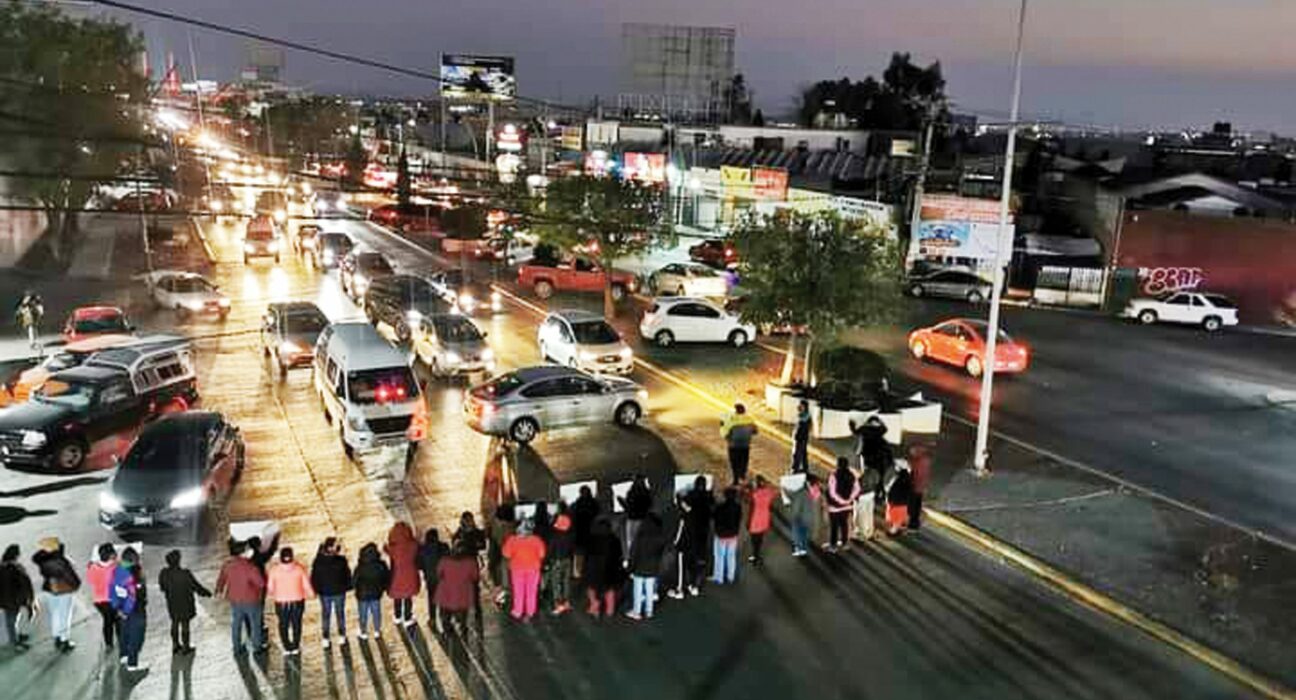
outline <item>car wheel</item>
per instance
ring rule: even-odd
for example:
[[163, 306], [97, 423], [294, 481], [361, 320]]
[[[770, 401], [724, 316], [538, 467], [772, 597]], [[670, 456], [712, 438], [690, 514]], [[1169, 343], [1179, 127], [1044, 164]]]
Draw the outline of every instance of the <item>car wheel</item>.
[[654, 337], [656, 344], [661, 347], [666, 348], [671, 346], [674, 344], [675, 340], [673, 333], [668, 330], [661, 330]]
[[530, 443], [538, 435], [539, 429], [538, 423], [533, 418], [525, 417], [517, 420], [513, 423], [509, 430], [509, 437], [516, 442], [524, 445]]
[[78, 438], [66, 438], [54, 446], [53, 455], [53, 465], [61, 471], [78, 471], [84, 463], [88, 450], [86, 443]]
[[339, 429], [339, 436], [345, 456], [348, 460], [355, 461], [356, 457], [355, 451], [345, 440], [344, 429]]
[[964, 366], [969, 376], [976, 378], [981, 376], [983, 369], [982, 361], [974, 355], [967, 358]]
[[926, 359], [927, 353], [927, 347], [923, 341], [916, 341], [910, 346], [911, 353], [914, 358], [921, 361]]
[[973, 289], [967, 293], [966, 298], [969, 303], [976, 304], [982, 303], [985, 299], [984, 295], [978, 290]]
[[1154, 310], [1146, 309], [1138, 313], [1137, 317], [1138, 321], [1144, 325], [1150, 325], [1156, 323], [1158, 319], [1157, 313]]
[[735, 348], [740, 348], [747, 344], [748, 340], [747, 333], [740, 329], [731, 332], [727, 341]]
[[623, 427], [630, 427], [637, 424], [642, 414], [641, 408], [635, 402], [627, 401], [618, 407], [615, 414], [615, 420], [617, 424]]
[[614, 284], [611, 288], [611, 297], [614, 302], [620, 302], [625, 298], [627, 291], [624, 285]]
[[1216, 316], [1209, 316], [1203, 319], [1202, 325], [1203, 329], [1208, 332], [1217, 332], [1222, 326], [1222, 322], [1220, 318]]
[[916, 297], [920, 297], [924, 296], [925, 292], [924, 287], [920, 284], [914, 284], [909, 287], [909, 292], [911, 296]]
[[537, 297], [541, 299], [547, 299], [551, 297], [553, 293], [553, 287], [551, 283], [542, 279], [541, 281], [536, 282], [533, 289]]

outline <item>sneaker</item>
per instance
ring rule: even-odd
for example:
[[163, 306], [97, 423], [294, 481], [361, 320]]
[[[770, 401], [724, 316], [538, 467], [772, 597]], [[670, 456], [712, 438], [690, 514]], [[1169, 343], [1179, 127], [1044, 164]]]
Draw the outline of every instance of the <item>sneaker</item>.
[[128, 665], [125, 670], [132, 673], [135, 673], [148, 671], [149, 668], [147, 664], [139, 664], [134, 666]]
[[289, 654], [295, 656], [300, 654], [300, 649], [299, 647], [295, 647], [289, 651]]
[[328, 650], [331, 646], [330, 639], [326, 637], [322, 639], [321, 645], [323, 649]]
[[756, 563], [760, 560], [754, 555], [752, 555], [747, 558], [748, 563]]
[[338, 642], [339, 646], [344, 647], [348, 647], [348, 638], [345, 636], [341, 636]]
[[367, 641], [368, 637], [365, 633], [362, 632], [357, 634], [357, 638], [361, 641]]
[[196, 652], [196, 648], [191, 646], [186, 646], [188, 647], [184, 647], [183, 652], [186, 655], [192, 655]]
[[685, 595], [683, 591], [674, 589], [667, 592], [667, 596], [673, 599], [680, 600], [684, 599]]
[[807, 551], [803, 549], [797, 549], [792, 552], [792, 557], [804, 557], [807, 555]]
[[695, 586], [689, 586], [688, 590], [690, 595], [696, 597], [700, 595], [700, 591], [699, 587]]
[[180, 646], [174, 646], [173, 649], [173, 655], [178, 655], [183, 653], [184, 649], [184, 647]]
[[126, 665], [128, 661], [128, 657], [126, 656], [121, 656], [119, 659], [119, 663], [122, 665]]
[[381, 639], [381, 634], [379, 630], [374, 630], [372, 634], [373, 638], [377, 640]]
[[632, 611], [627, 611], [625, 614], [626, 617], [632, 620], [639, 621], [643, 619], [643, 616], [636, 612]]

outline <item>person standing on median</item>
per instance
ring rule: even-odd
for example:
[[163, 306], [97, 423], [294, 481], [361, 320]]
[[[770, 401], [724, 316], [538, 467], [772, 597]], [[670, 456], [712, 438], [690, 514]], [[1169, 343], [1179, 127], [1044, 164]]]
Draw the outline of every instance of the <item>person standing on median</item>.
[[737, 488], [731, 486], [724, 490], [721, 502], [716, 505], [713, 518], [714, 522], [713, 582], [717, 584], [732, 584], [736, 580], [737, 564], [737, 552], [742, 520], [742, 507], [738, 499], [739, 493]]
[[271, 567], [268, 575], [267, 594], [275, 602], [279, 634], [284, 655], [296, 655], [300, 653], [300, 647], [305, 601], [315, 596], [307, 569], [295, 559], [292, 547], [283, 547], [280, 551], [280, 561]]
[[165, 598], [170, 622], [171, 636], [174, 654], [192, 654], [194, 650], [190, 643], [190, 622], [196, 615], [195, 595], [211, 598], [212, 593], [195, 578], [191, 571], [181, 566], [181, 551], [174, 549], [167, 553], [165, 559], [167, 566], [160, 572], [158, 581]]
[[103, 639], [106, 652], [114, 647], [114, 639], [118, 637], [119, 620], [111, 604], [111, 595], [112, 581], [117, 568], [118, 560], [116, 549], [111, 543], [102, 543], [96, 551], [97, 561], [90, 562], [87, 566], [85, 580], [91, 591], [94, 606], [101, 617]]
[[726, 441], [729, 463], [734, 485], [745, 481], [748, 471], [751, 441], [758, 431], [754, 421], [746, 412], [746, 407], [741, 403], [735, 403], [733, 412], [725, 417], [721, 424], [720, 431], [721, 435]]
[[912, 476], [911, 481], [911, 492], [908, 507], [908, 529], [915, 531], [920, 530], [924, 494], [929, 484], [932, 464], [932, 458], [926, 447], [919, 445], [913, 445], [908, 452], [908, 462]]
[[64, 545], [55, 537], [46, 537], [38, 542], [40, 549], [31, 557], [43, 580], [42, 587], [43, 606], [46, 612], [56, 649], [62, 652], [69, 652], [77, 646], [70, 640], [71, 619], [73, 614], [74, 593], [81, 587], [81, 581], [64, 552]]
[[21, 553], [18, 545], [11, 544], [6, 547], [0, 562], [0, 615], [3, 619], [3, 628], [5, 632], [5, 643], [19, 652], [29, 649], [25, 635], [19, 631], [19, 617], [25, 610], [29, 620], [33, 617], [35, 600], [32, 582], [20, 560]]
[[373, 639], [381, 639], [380, 633], [382, 612], [381, 600], [389, 585], [391, 577], [390, 569], [383, 560], [376, 544], [371, 542], [364, 545], [360, 550], [357, 564], [353, 572], [352, 586], [357, 602], [359, 621], [358, 639], [364, 642], [368, 638], [366, 632], [371, 626]]
[[524, 519], [517, 525], [516, 532], [505, 540], [501, 553], [508, 563], [512, 605], [511, 615], [514, 620], [529, 622], [537, 613], [540, 575], [546, 552], [545, 542], [533, 532], [533, 522], [529, 519]]
[[630, 619], [637, 620], [649, 619], [653, 618], [658, 577], [666, 544], [661, 517], [655, 513], [649, 513], [638, 528], [628, 556], [630, 563], [630, 571], [632, 582], [632, 607], [626, 614]]
[[776, 490], [767, 482], [763, 476], [757, 475], [754, 480], [754, 484], [747, 494], [747, 500], [749, 505], [748, 522], [748, 532], [751, 545], [751, 552], [747, 560], [754, 564], [760, 564], [762, 560], [762, 548], [765, 536], [771, 528], [772, 522], [772, 506], [778, 494]]
[[812, 430], [812, 422], [808, 401], [802, 400], [798, 403], [796, 422], [793, 437], [793, 446], [792, 461], [790, 469], [792, 473], [802, 473], [807, 471], [809, 467], [808, 452], [808, 445]]
[[147, 671], [149, 667], [139, 665], [139, 654], [144, 644], [147, 625], [147, 589], [139, 555], [133, 547], [127, 547], [122, 553], [113, 577], [111, 603], [120, 620], [121, 661], [129, 672]]
[[237, 659], [247, 654], [243, 644], [243, 627], [247, 626], [252, 643], [254, 653], [263, 653], [266, 648], [263, 623], [264, 592], [266, 587], [265, 578], [258, 566], [251, 559], [254, 549], [231, 538], [230, 543], [230, 556], [221, 568], [215, 587], [215, 595], [225, 597], [231, 605], [231, 636], [233, 653]]
[[321, 618], [322, 648], [329, 649], [331, 645], [331, 621], [335, 619], [340, 645], [347, 646], [346, 617], [346, 593], [350, 590], [352, 575], [349, 564], [342, 551], [341, 544], [335, 537], [328, 537], [321, 544], [311, 565], [310, 584], [319, 598], [321, 609]]
[[855, 502], [860, 496], [860, 484], [850, 466], [850, 459], [838, 456], [836, 468], [829, 478], [826, 497], [826, 504], [829, 515], [830, 534], [826, 549], [833, 551], [849, 548], [848, 527]]

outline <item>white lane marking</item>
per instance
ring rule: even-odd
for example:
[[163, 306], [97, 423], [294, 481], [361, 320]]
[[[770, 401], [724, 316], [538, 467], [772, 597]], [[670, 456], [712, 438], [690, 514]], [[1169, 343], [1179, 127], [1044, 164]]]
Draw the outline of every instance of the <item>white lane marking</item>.
[[998, 510], [1023, 509], [1062, 505], [1099, 498], [1120, 493], [1118, 488], [1110, 488], [1079, 495], [1020, 503], [994, 503], [977, 506], [952, 507], [947, 503], [942, 503], [942, 510], [947, 513], [967, 513]]

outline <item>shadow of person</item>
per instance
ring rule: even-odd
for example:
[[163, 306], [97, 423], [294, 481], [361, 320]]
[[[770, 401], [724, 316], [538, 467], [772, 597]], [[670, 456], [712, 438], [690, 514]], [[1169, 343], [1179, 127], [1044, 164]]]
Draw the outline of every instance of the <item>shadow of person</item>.
[[[260, 685], [253, 667], [253, 663], [247, 655], [238, 655], [236, 658], [236, 666], [240, 677], [247, 692], [248, 697], [252, 700], [263, 700], [264, 696], [261, 691]], [[257, 660], [258, 667], [262, 662]]]
[[192, 700], [193, 696], [192, 685], [192, 674], [194, 659], [193, 654], [176, 654], [171, 657], [170, 678], [170, 687], [169, 700]]
[[81, 476], [73, 478], [46, 482], [34, 486], [8, 491], [0, 491], [0, 498], [23, 498], [54, 493], [83, 486], [101, 485], [107, 480], [108, 476]]
[[336, 676], [336, 671], [334, 658], [331, 649], [326, 649], [324, 653], [323, 665], [324, 665], [325, 682], [329, 697], [336, 699], [340, 697]]
[[[343, 673], [349, 697], [354, 698], [358, 696], [355, 673], [354, 662], [351, 645], [342, 646], [341, 654]], [[363, 644], [361, 641], [356, 643]]]
[[29, 510], [25, 508], [16, 506], [0, 506], [0, 525], [7, 525], [14, 524], [31, 517], [46, 517], [59, 514], [57, 510], [44, 509], [34, 510]]
[[450, 663], [469, 697], [491, 697], [493, 694], [489, 685], [481, 674], [480, 667], [471, 657], [472, 653], [463, 635], [467, 634], [467, 630], [450, 625], [446, 629], [445, 633], [436, 637]]
[[420, 626], [408, 627], [408, 634], [400, 635], [408, 656], [414, 661], [426, 698], [443, 698], [448, 696], [436, 674], [430, 654]]
[[[374, 687], [374, 696], [379, 700], [385, 700], [385, 693], [383, 689], [383, 680], [380, 675], [371, 650], [368, 641], [360, 641], [359, 646], [366, 668]], [[379, 640], [374, 641], [381, 648], [383, 643]]]
[[301, 674], [301, 655], [294, 655], [287, 658], [284, 665], [284, 689], [283, 693], [278, 695], [278, 700], [300, 700], [302, 683]]

